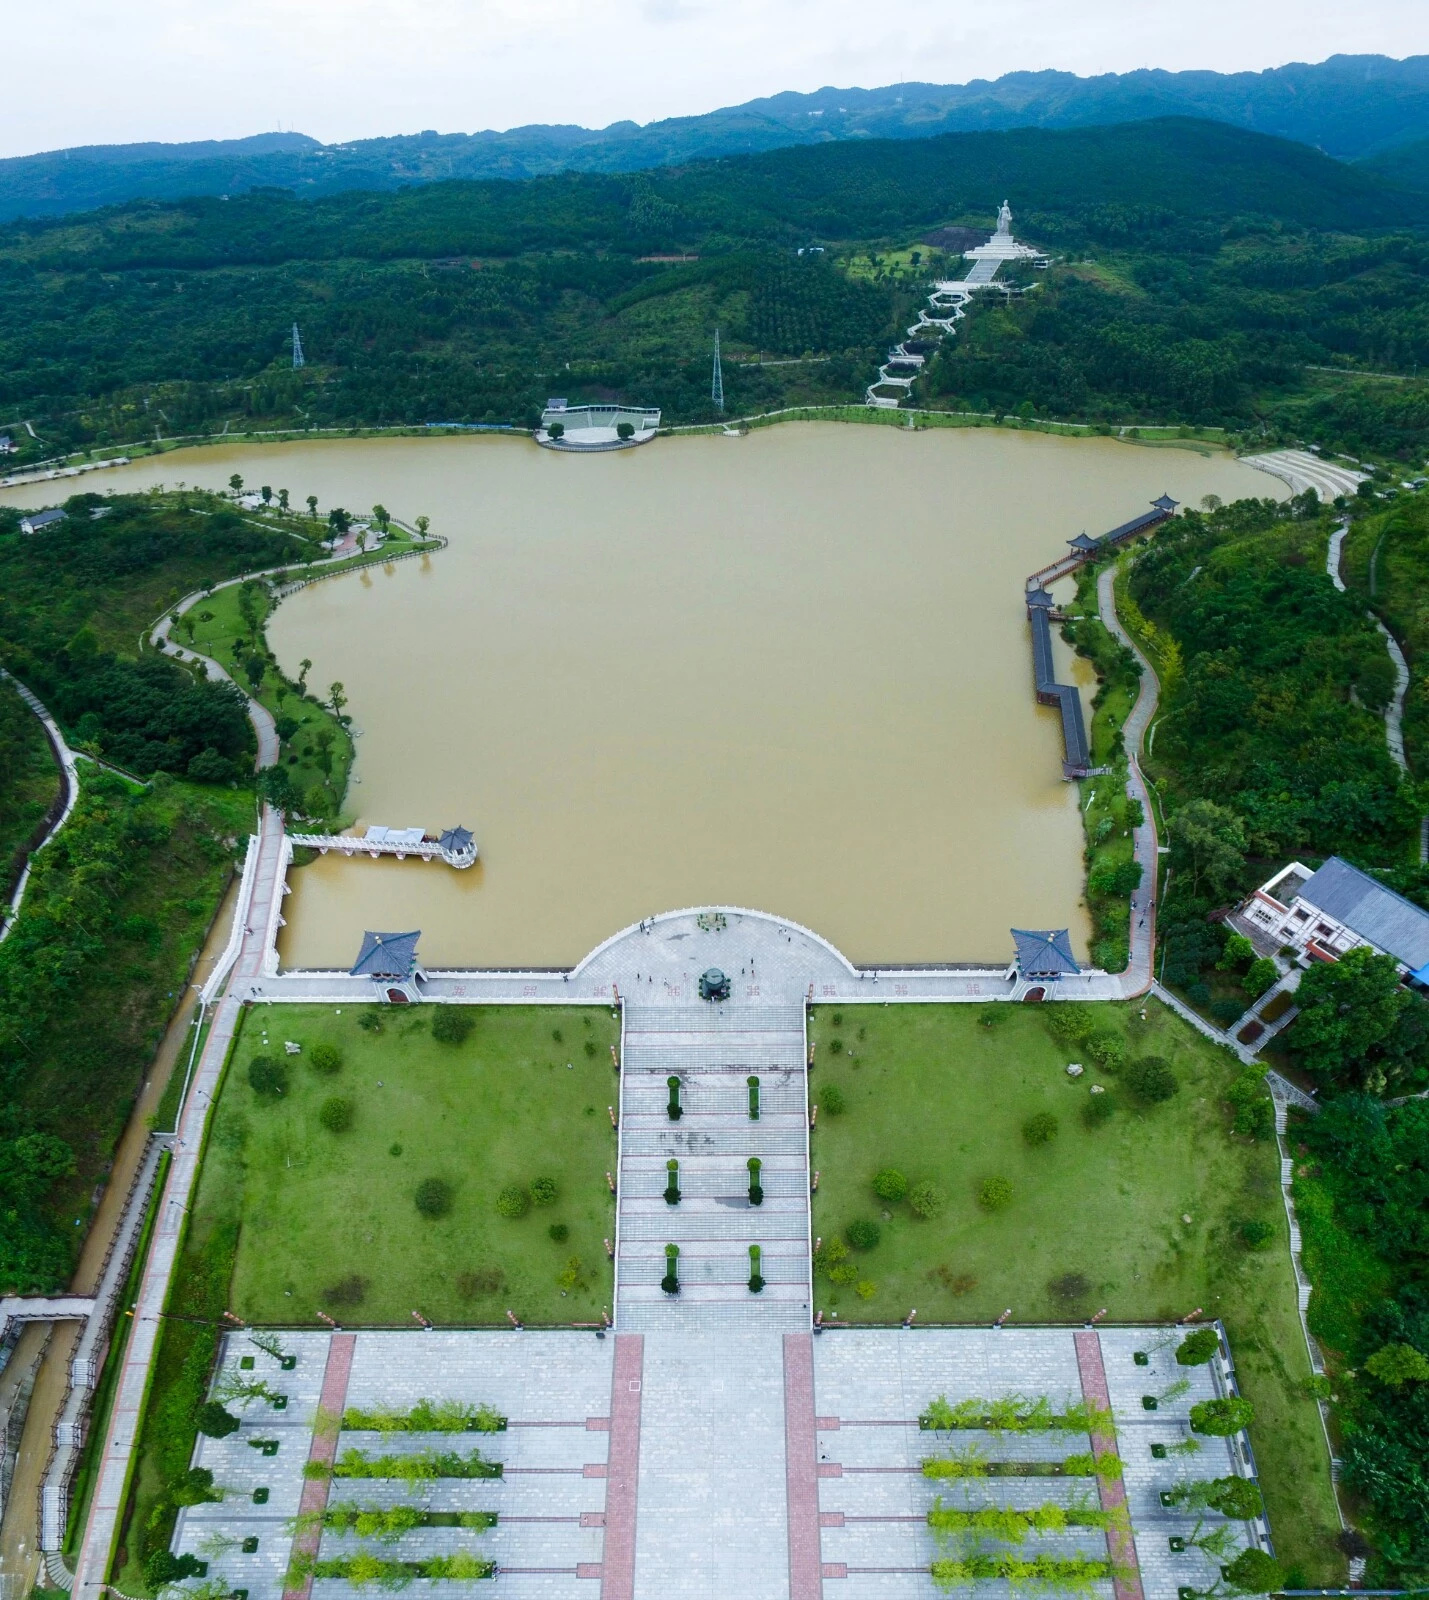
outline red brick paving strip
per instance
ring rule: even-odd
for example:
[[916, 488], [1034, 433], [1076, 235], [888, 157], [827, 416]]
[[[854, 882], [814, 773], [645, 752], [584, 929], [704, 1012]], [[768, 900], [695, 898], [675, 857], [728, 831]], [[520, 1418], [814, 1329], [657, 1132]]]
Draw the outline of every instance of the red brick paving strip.
[[[1115, 1600], [1145, 1600], [1134, 1539], [1127, 1523], [1118, 1528], [1107, 1528], [1106, 1535], [1109, 1555], [1114, 1568]], [[1083, 1398], [1090, 1404], [1110, 1411], [1110, 1400], [1099, 1336], [1095, 1330], [1082, 1330], [1074, 1335]], [[1122, 1479], [1109, 1480], [1099, 1476], [1097, 1480], [1102, 1510], [1120, 1509], [1125, 1515], [1126, 1497]], [[1115, 1433], [1094, 1433], [1091, 1438], [1094, 1454], [1116, 1452]]]
[[[335, 1332], [330, 1339], [319, 1405], [320, 1417], [312, 1435], [309, 1461], [331, 1465], [335, 1459], [357, 1335]], [[298, 1516], [326, 1510], [331, 1478], [325, 1477], [304, 1479]], [[294, 1538], [291, 1556], [316, 1555], [321, 1541], [321, 1524], [303, 1529]], [[313, 1580], [309, 1575], [296, 1587], [285, 1587], [283, 1600], [309, 1600]]]
[[616, 1334], [613, 1367], [603, 1557], [600, 1570], [601, 1600], [633, 1600], [636, 1536], [643, 1369], [643, 1336], [636, 1334]]
[[783, 1341], [786, 1448], [786, 1497], [790, 1583], [790, 1600], [821, 1600], [824, 1570], [821, 1561], [815, 1403], [812, 1358], [812, 1333], [786, 1334]]

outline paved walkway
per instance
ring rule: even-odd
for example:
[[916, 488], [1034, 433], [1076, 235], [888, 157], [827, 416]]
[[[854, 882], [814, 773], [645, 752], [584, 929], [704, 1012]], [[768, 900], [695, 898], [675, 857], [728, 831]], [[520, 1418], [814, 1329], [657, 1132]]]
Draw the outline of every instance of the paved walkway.
[[1152, 985], [1159, 859], [1154, 807], [1139, 762], [1145, 736], [1158, 707], [1160, 684], [1153, 667], [1122, 625], [1116, 611], [1114, 589], [1116, 566], [1107, 565], [1098, 576], [1098, 607], [1105, 626], [1118, 641], [1131, 651], [1143, 668], [1136, 700], [1122, 731], [1128, 764], [1127, 794], [1142, 806], [1143, 822], [1133, 833], [1135, 859], [1143, 866], [1142, 883], [1131, 895], [1129, 965], [1123, 977], [1123, 992], [1127, 998], [1144, 993]]
[[[1390, 756], [1402, 773], [1408, 773], [1402, 730], [1404, 703], [1410, 682], [1409, 668], [1401, 647], [1383, 621], [1371, 610], [1366, 613], [1383, 638], [1395, 670], [1395, 686], [1384, 712], [1387, 745]], [[1344, 522], [1330, 535], [1327, 551], [1327, 574], [1337, 590], [1347, 592], [1341, 571], [1343, 542], [1349, 529], [1349, 522]]]
[[9, 936], [18, 917], [29, 883], [34, 859], [53, 839], [68, 820], [78, 799], [79, 787], [75, 753], [68, 746], [61, 731], [44, 705], [32, 691], [4, 669], [0, 667], [0, 679], [12, 683], [21, 698], [40, 720], [60, 768], [64, 791], [62, 808], [43, 838], [30, 852], [0, 924], [0, 943]]
[[236, 926], [246, 929], [227, 995], [219, 1001], [180, 1120], [171, 1169], [140, 1286], [134, 1319], [99, 1460], [96, 1479], [73, 1592], [84, 1600], [99, 1600], [115, 1535], [169, 1282], [178, 1257], [184, 1223], [197, 1176], [206, 1120], [237, 1021], [246, 980], [261, 970], [265, 956], [271, 898], [279, 884], [278, 864], [283, 844], [281, 816], [265, 806], [257, 850], [257, 868], [235, 910]]

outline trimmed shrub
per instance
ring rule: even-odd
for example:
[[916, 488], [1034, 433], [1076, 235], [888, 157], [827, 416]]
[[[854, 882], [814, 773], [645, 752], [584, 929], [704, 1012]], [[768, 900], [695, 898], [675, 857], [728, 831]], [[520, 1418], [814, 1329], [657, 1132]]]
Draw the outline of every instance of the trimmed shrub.
[[546, 1206], [554, 1204], [557, 1198], [557, 1186], [554, 1179], [547, 1177], [538, 1177], [531, 1182], [529, 1191], [532, 1202], [538, 1206]]
[[509, 1220], [517, 1220], [524, 1216], [529, 1209], [530, 1199], [525, 1188], [515, 1183], [503, 1188], [498, 1195], [496, 1202], [497, 1214]]
[[285, 1094], [288, 1086], [288, 1075], [286, 1067], [277, 1060], [259, 1055], [251, 1061], [248, 1070], [248, 1080], [255, 1093], [264, 1098], [278, 1098]]
[[872, 1181], [872, 1188], [875, 1195], [886, 1202], [895, 1203], [902, 1200], [908, 1192], [908, 1180], [903, 1173], [895, 1169], [883, 1169], [875, 1175]]
[[1086, 1043], [1085, 1049], [1094, 1061], [1107, 1072], [1116, 1073], [1124, 1066], [1126, 1058], [1126, 1049], [1124, 1041], [1117, 1033], [1102, 1032], [1093, 1035]]
[[877, 1291], [876, 1283], [871, 1280], [859, 1280], [854, 1287], [855, 1293], [860, 1300], [867, 1301], [873, 1298]]
[[826, 1115], [834, 1116], [841, 1115], [846, 1109], [847, 1102], [843, 1091], [835, 1084], [827, 1084], [821, 1091], [818, 1104]]
[[213, 1491], [214, 1478], [211, 1470], [201, 1467], [189, 1467], [170, 1487], [170, 1495], [176, 1505], [187, 1506], [222, 1500], [222, 1494]]
[[994, 1176], [983, 1180], [978, 1189], [978, 1202], [985, 1210], [996, 1211], [1003, 1209], [1012, 1202], [1014, 1192], [1012, 1182], [1004, 1176]]
[[1022, 1126], [1022, 1135], [1025, 1143], [1032, 1147], [1048, 1144], [1055, 1139], [1059, 1130], [1059, 1123], [1055, 1115], [1049, 1112], [1041, 1112], [1027, 1119]]
[[333, 1096], [324, 1100], [319, 1110], [319, 1121], [324, 1128], [333, 1133], [341, 1133], [351, 1130], [355, 1120], [355, 1106], [351, 1100], [338, 1096]]
[[1190, 1424], [1193, 1432], [1209, 1436], [1224, 1437], [1232, 1435], [1249, 1426], [1254, 1416], [1254, 1409], [1249, 1401], [1238, 1395], [1199, 1402], [1190, 1407]]
[[335, 1075], [343, 1066], [343, 1056], [339, 1048], [331, 1043], [321, 1042], [312, 1046], [307, 1054], [307, 1061], [312, 1070], [324, 1075]]
[[843, 1040], [839, 1037], [835, 1036], [829, 1042], [829, 1048], [831, 1053], [835, 1055], [842, 1053], [844, 1046]]
[[431, 1024], [432, 1039], [445, 1044], [460, 1045], [468, 1038], [475, 1024], [473, 1008], [461, 1005], [444, 1004], [434, 1008]]
[[548, 1236], [553, 1242], [562, 1243], [569, 1235], [568, 1225], [561, 1223], [553, 1223], [547, 1228]]
[[861, 1250], [871, 1250], [877, 1246], [881, 1238], [881, 1231], [877, 1223], [869, 1219], [859, 1218], [850, 1223], [845, 1231], [848, 1242], [855, 1248]]
[[440, 1177], [428, 1177], [420, 1182], [415, 1190], [414, 1201], [419, 1214], [430, 1219], [441, 1218], [452, 1209], [452, 1193], [450, 1185]]
[[1112, 1096], [1106, 1093], [1090, 1096], [1081, 1109], [1081, 1118], [1086, 1128], [1093, 1129], [1104, 1125], [1114, 1114], [1115, 1106]]
[[1094, 1022], [1093, 1012], [1089, 1006], [1081, 1002], [1059, 1002], [1043, 1007], [1042, 1015], [1048, 1029], [1055, 1039], [1064, 1044], [1079, 1043], [1090, 1036], [1093, 1030]]
[[144, 1573], [148, 1585], [155, 1590], [188, 1578], [201, 1575], [206, 1565], [190, 1553], [176, 1557], [168, 1548], [161, 1548], [154, 1551], [147, 1559], [144, 1565]]
[[908, 1199], [911, 1210], [918, 1216], [926, 1220], [934, 1218], [941, 1214], [946, 1205], [947, 1197], [945, 1191], [931, 1181], [923, 1181], [913, 1187], [909, 1194]]
[[1182, 1341], [1175, 1353], [1176, 1362], [1183, 1366], [1196, 1366], [1208, 1363], [1219, 1351], [1219, 1338], [1214, 1328], [1207, 1327], [1195, 1330]]
[[240, 1419], [232, 1414], [217, 1400], [209, 1400], [201, 1404], [194, 1413], [194, 1421], [199, 1432], [211, 1438], [223, 1438], [240, 1428]]
[[1179, 1083], [1165, 1059], [1150, 1055], [1140, 1059], [1132, 1064], [1126, 1074], [1126, 1082], [1137, 1099], [1147, 1104], [1162, 1103], [1172, 1098], [1179, 1091]]

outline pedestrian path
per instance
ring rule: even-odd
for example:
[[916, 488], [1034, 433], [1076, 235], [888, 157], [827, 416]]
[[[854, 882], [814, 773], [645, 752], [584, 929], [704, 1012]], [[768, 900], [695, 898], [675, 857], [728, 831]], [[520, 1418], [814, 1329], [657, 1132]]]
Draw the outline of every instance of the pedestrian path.
[[[708, 1003], [693, 989], [684, 1005], [627, 1003], [622, 1066], [616, 1272], [616, 1327], [620, 1332], [733, 1328], [806, 1331], [810, 1325], [809, 1174], [804, 1008], [796, 982], [772, 978], [753, 987], [774, 992]], [[677, 1246], [678, 1294], [665, 1292], [669, 1245]], [[750, 1245], [759, 1247], [762, 1290], [752, 1293]], [[751, 1186], [757, 1176], [760, 1200], [751, 1204]], [[758, 1092], [758, 1116], [751, 1116], [751, 1094]], [[673, 1096], [677, 1097], [679, 1117], [669, 1115]]]

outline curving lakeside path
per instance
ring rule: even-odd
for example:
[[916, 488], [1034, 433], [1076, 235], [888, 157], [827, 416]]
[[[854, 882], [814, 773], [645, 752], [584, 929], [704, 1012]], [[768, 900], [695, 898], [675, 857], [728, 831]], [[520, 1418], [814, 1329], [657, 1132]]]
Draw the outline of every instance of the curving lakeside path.
[[1147, 784], [1139, 764], [1145, 736], [1159, 704], [1160, 681], [1152, 665], [1122, 625], [1116, 611], [1114, 589], [1116, 565], [1108, 565], [1097, 577], [1098, 606], [1104, 624], [1116, 639], [1132, 652], [1142, 668], [1137, 697], [1124, 725], [1123, 734], [1128, 764], [1127, 794], [1141, 804], [1144, 821], [1133, 832], [1134, 856], [1143, 868], [1142, 882], [1131, 896], [1129, 965], [1123, 976], [1125, 999], [1143, 994], [1152, 986], [1156, 919], [1156, 901], [1159, 855], [1154, 813]]

